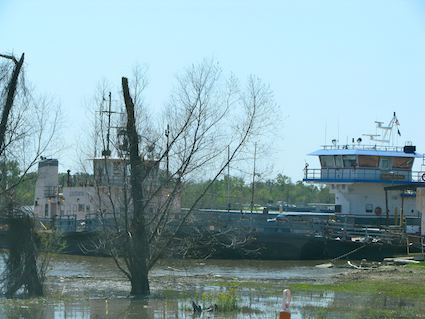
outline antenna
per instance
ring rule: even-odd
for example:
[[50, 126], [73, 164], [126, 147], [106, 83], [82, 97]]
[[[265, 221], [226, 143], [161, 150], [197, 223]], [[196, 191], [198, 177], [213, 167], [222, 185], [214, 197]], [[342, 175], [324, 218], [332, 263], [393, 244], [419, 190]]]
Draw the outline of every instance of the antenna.
[[[400, 132], [397, 127], [399, 126], [399, 122], [396, 116], [396, 112], [394, 112], [393, 115], [392, 119], [390, 121], [387, 126], [383, 126], [384, 122], [379, 121], [375, 121], [376, 125], [376, 134], [363, 134], [363, 136], [367, 136], [369, 137], [371, 141], [388, 144], [394, 144], [394, 136], [393, 131], [397, 129], [397, 134], [400, 135]], [[378, 134], [378, 131], [381, 131], [380, 134]], [[380, 138], [378, 140], [378, 137], [382, 137]]]
[[337, 125], [337, 139], [338, 143], [340, 139], [340, 131], [339, 122], [339, 118], [338, 116]]
[[111, 92], [109, 92], [108, 107], [108, 111], [101, 111], [102, 113], [106, 113], [108, 117], [107, 129], [106, 142], [106, 150], [105, 148], [102, 152], [102, 156], [104, 156], [106, 157], [111, 155], [110, 144], [110, 138], [111, 120], [111, 112], [112, 114], [111, 107]]
[[[111, 92], [109, 92], [108, 105], [108, 110], [104, 111], [102, 108], [100, 112], [101, 114], [101, 125], [103, 128], [103, 114], [106, 113], [108, 119], [107, 126], [106, 143], [106, 147], [104, 144], [104, 149], [102, 152], [102, 156], [111, 156], [111, 151], [110, 147], [111, 141], [110, 136], [111, 132], [111, 128], [118, 129], [118, 131], [117, 135], [119, 135], [125, 133], [125, 128], [124, 130], [122, 126], [115, 127], [117, 126], [112, 127], [111, 122], [112, 114], [116, 114], [121, 115], [122, 120], [123, 119], [125, 118], [125, 113], [122, 112], [112, 111], [112, 105]], [[106, 101], [106, 98], [102, 100]]]
[[325, 120], [325, 128], [324, 133], [325, 137], [324, 135], [324, 142], [325, 140], [324, 145], [326, 145], [327, 141], [327, 123]]

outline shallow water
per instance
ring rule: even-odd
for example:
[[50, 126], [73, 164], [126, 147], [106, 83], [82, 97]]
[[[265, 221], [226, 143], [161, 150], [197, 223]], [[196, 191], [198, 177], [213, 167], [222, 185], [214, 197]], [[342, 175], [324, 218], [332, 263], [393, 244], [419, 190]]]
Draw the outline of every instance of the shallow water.
[[[202, 303], [199, 297], [203, 292], [214, 293], [225, 290], [224, 284], [248, 281], [254, 284], [252, 288], [237, 288], [238, 304], [250, 308], [249, 312], [219, 314], [205, 313], [200, 318], [227, 318], [231, 319], [248, 318], [276, 318], [282, 301], [281, 291], [293, 282], [332, 282], [334, 276], [350, 270], [339, 268], [322, 269], [314, 267], [318, 262], [223, 260], [162, 260], [152, 271], [150, 277], [152, 296], [144, 300], [128, 298], [130, 287], [127, 281], [118, 270], [111, 258], [56, 255], [52, 257], [47, 283], [48, 297], [44, 299], [20, 300], [15, 301], [0, 299], [0, 318], [45, 318], [49, 319], [66, 318], [143, 318], [152, 319], [175, 318], [194, 318], [190, 309], [192, 299]], [[416, 306], [402, 300], [390, 300], [381, 296], [370, 297], [328, 293], [307, 293], [294, 295], [292, 302], [292, 319], [317, 318], [304, 310], [310, 307], [324, 307], [350, 304], [366, 306], [386, 305], [404, 307]]]

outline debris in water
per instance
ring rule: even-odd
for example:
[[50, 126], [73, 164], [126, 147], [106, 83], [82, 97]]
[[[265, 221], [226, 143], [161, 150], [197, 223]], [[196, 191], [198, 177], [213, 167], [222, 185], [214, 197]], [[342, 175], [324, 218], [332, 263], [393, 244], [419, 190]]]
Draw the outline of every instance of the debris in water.
[[315, 266], [315, 267], [320, 268], [332, 268], [334, 265], [331, 263], [323, 263], [325, 264], [320, 264]]

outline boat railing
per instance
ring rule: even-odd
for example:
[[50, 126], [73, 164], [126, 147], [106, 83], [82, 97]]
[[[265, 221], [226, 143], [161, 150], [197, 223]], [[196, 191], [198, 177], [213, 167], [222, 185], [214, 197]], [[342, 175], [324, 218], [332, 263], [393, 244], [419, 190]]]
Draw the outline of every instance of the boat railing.
[[77, 217], [74, 213], [73, 215], [69, 215], [59, 216], [55, 217], [53, 223], [54, 223], [54, 227], [59, 231], [63, 233], [72, 232], [76, 232], [77, 230], [78, 220], [77, 222]]
[[333, 145], [322, 145], [322, 149], [327, 150], [366, 150], [387, 151], [391, 151], [402, 152], [404, 151], [404, 147], [397, 146], [379, 145], [354, 144], [344, 144], [340, 145], [340, 144], [336, 145], [332, 144]]
[[408, 234], [407, 237], [407, 241], [406, 245], [407, 249], [407, 253], [409, 256], [410, 252], [410, 246], [412, 245], [419, 246], [419, 252], [423, 255], [421, 256], [425, 257], [425, 236], [421, 235], [414, 235]]
[[337, 222], [333, 222], [327, 224], [325, 228], [325, 237], [332, 238], [338, 238], [342, 240], [356, 240], [360, 241], [369, 240], [373, 240], [373, 239], [386, 242], [399, 241], [406, 237], [403, 227], [397, 226], [389, 226], [363, 225], [349, 224]]
[[279, 232], [290, 233], [299, 235], [312, 236], [320, 236], [322, 237], [325, 232], [326, 227], [329, 222], [328, 219], [332, 217], [328, 216], [314, 217], [310, 215], [302, 215], [286, 216], [282, 215], [275, 218], [269, 219], [267, 224], [262, 226], [264, 230], [267, 230], [267, 232]]
[[412, 181], [417, 182], [425, 182], [425, 171], [413, 171], [412, 174]]
[[116, 218], [115, 218], [113, 213], [91, 213], [86, 215], [86, 218], [82, 221], [84, 226], [84, 231], [101, 231], [107, 229], [112, 229], [117, 226], [116, 222], [117, 222]]
[[339, 238], [343, 240], [372, 240], [374, 239], [386, 242], [399, 241], [407, 236], [404, 227], [396, 225], [387, 226], [381, 225], [358, 224], [336, 221], [330, 217], [326, 219], [320, 219], [292, 220], [281, 217], [280, 219], [275, 218], [275, 225], [281, 228], [287, 228], [287, 232], [308, 235], [321, 236], [329, 238]]
[[420, 182], [425, 182], [425, 171], [396, 170], [383, 170], [367, 168], [318, 168], [320, 169], [312, 168], [306, 168], [304, 171], [304, 180], [336, 180], [371, 181], [381, 181]]

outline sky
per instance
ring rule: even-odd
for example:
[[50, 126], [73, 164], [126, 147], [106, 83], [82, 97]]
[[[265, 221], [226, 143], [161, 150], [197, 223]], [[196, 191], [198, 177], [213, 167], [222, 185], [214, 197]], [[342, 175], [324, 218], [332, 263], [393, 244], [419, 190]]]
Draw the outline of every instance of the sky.
[[[64, 149], [58, 155], [62, 172], [67, 169], [76, 170], [78, 161], [76, 151], [79, 141], [84, 138], [91, 121], [87, 112], [99, 83], [104, 79], [119, 85], [121, 76], [130, 75], [135, 65], [145, 66], [148, 72], [149, 86], [146, 92], [145, 101], [154, 114], [166, 104], [177, 74], [192, 64], [211, 58], [217, 60], [224, 71], [233, 73], [242, 80], [253, 73], [270, 85], [279, 108], [278, 113], [269, 115], [278, 122], [269, 154], [259, 159], [259, 164], [269, 168], [268, 175], [272, 177], [279, 173], [289, 176], [295, 181], [301, 179], [305, 162], [309, 162], [310, 168], [319, 167], [318, 161], [306, 155], [337, 137], [341, 143], [374, 131], [374, 120], [389, 122], [394, 111], [398, 114], [401, 135], [400, 144], [411, 140], [420, 152], [425, 152], [425, 1], [365, 0], [304, 1], [196, 0], [164, 1], [124, 0], [78, 0], [68, 1], [46, 0], [0, 0], [0, 52], [19, 54], [25, 52], [27, 78], [38, 91], [51, 97], [61, 105], [63, 126], [60, 138]], [[418, 159], [415, 168], [419, 170], [422, 161]]]

